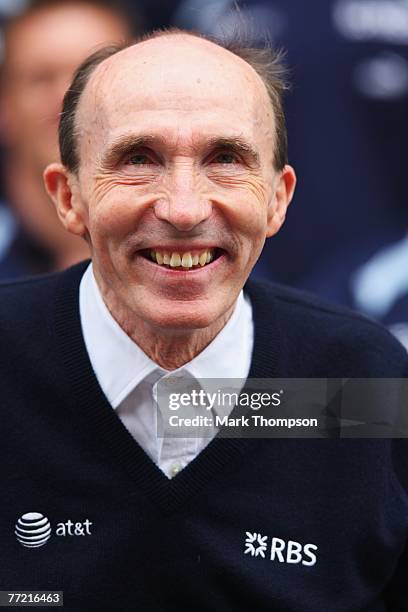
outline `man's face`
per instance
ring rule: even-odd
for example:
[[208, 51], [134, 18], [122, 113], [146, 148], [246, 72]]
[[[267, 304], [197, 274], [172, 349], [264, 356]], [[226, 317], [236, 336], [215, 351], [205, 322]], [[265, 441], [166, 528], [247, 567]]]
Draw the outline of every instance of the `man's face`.
[[2, 95], [3, 117], [6, 144], [18, 159], [42, 170], [46, 165], [58, 157], [57, 136], [58, 120], [63, 96], [72, 78], [73, 72], [82, 60], [97, 46], [122, 39], [128, 35], [126, 26], [120, 19], [108, 11], [73, 1], [69, 4], [41, 9], [24, 18], [11, 27], [7, 37], [6, 54], [6, 69]]
[[204, 328], [219, 320], [231, 308], [261, 251], [266, 237], [273, 232], [272, 218], [282, 194], [282, 177], [273, 168], [274, 124], [272, 109], [263, 83], [249, 65], [216, 45], [187, 36], [172, 36], [141, 43], [111, 58], [98, 67], [87, 86], [79, 105], [78, 116], [80, 171], [77, 179], [71, 177], [74, 207], [90, 238], [95, 274], [107, 302], [155, 328], [178, 330]]

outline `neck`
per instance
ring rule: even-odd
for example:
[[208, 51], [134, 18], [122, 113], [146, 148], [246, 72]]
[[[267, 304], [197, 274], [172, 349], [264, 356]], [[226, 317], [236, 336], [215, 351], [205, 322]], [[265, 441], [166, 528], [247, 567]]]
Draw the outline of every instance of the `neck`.
[[150, 359], [163, 368], [167, 370], [174, 370], [184, 365], [193, 359], [206, 348], [224, 327], [233, 312], [233, 306], [219, 321], [207, 328], [180, 332], [176, 330], [167, 331], [162, 334], [150, 330], [149, 332], [140, 325], [127, 327], [125, 322], [122, 328], [129, 336], [145, 353]]
[[95, 277], [104, 301], [111, 315], [125, 332], [144, 352], [154, 363], [167, 370], [174, 370], [188, 363], [206, 348], [224, 327], [233, 313], [237, 301], [218, 319], [207, 327], [198, 329], [174, 328], [157, 328], [136, 316], [119, 302], [113, 291], [108, 290], [100, 281], [96, 272]]

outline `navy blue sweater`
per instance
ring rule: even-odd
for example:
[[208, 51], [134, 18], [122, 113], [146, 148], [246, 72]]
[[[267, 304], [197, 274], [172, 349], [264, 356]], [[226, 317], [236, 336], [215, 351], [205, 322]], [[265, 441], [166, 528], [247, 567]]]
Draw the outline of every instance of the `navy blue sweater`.
[[[320, 439], [214, 439], [196, 459], [170, 481], [151, 461], [122, 424], [99, 387], [88, 358], [80, 328], [78, 291], [84, 263], [60, 274], [2, 286], [0, 292], [1, 381], [0, 512], [0, 590], [64, 590], [64, 609], [71, 612], [106, 611], [197, 611], [358, 612], [407, 611], [408, 463], [405, 441]], [[253, 307], [256, 334], [250, 377], [402, 377], [407, 375], [407, 354], [387, 331], [368, 320], [285, 288], [251, 282], [246, 285]]]

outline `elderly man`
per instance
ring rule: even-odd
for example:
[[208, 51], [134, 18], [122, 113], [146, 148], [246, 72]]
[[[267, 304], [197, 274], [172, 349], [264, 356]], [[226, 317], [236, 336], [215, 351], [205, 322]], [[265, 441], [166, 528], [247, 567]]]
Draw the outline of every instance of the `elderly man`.
[[1, 288], [2, 388], [2, 552], [1, 585], [7, 590], [47, 590], [70, 611], [109, 610], [238, 610], [316, 612], [403, 610], [408, 597], [405, 583], [408, 516], [408, 465], [405, 449], [382, 440], [224, 438], [214, 429], [211, 438], [158, 437], [152, 395], [158, 382], [180, 372], [196, 382], [211, 378], [405, 377], [407, 373], [407, 354], [387, 331], [367, 319], [282, 287], [246, 281], [267, 237], [279, 231], [295, 187], [295, 173], [287, 164], [280, 59], [263, 51], [227, 48], [186, 32], [172, 31], [151, 35], [126, 49], [107, 49], [82, 64], [66, 97], [60, 127], [61, 160], [47, 168], [44, 179], [64, 227], [88, 242], [93, 260], [62, 273]]

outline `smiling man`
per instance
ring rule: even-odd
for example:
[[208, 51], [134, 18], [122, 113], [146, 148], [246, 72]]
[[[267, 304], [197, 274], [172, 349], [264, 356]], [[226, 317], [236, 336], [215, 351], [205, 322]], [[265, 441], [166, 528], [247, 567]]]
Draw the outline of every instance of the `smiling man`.
[[0, 452], [3, 488], [8, 498], [1, 511], [1, 544], [7, 563], [0, 571], [3, 588], [63, 591], [66, 610], [235, 610], [325, 612], [403, 610], [408, 597], [404, 581], [408, 524], [408, 469], [404, 444], [383, 440], [223, 438], [217, 426], [187, 438], [158, 435], [164, 419], [153, 403], [158, 382], [182, 375], [196, 389], [207, 379], [405, 377], [408, 368], [406, 351], [384, 329], [369, 320], [286, 288], [246, 281], [267, 239], [280, 230], [295, 187], [295, 172], [288, 164], [281, 96], [284, 88], [279, 57], [268, 51], [240, 48], [232, 50], [188, 32], [172, 31], [152, 34], [130, 47], [103, 49], [81, 65], [66, 96], [60, 124], [61, 162], [48, 166], [44, 180], [66, 230], [87, 240], [93, 260], [59, 274], [1, 288], [2, 420], [4, 443]]
[[[253, 68], [240, 58], [205, 40], [182, 35], [156, 37], [112, 56], [95, 69], [79, 102], [74, 121], [68, 98], [61, 128], [61, 143], [64, 166], [49, 166], [46, 175], [47, 186], [66, 228], [72, 233], [88, 237], [93, 256], [93, 269], [97, 283], [109, 310], [119, 324], [147, 355], [166, 368], [173, 369], [191, 360], [215, 337], [229, 319], [239, 294], [262, 249], [266, 237], [276, 232], [282, 223], [295, 186], [295, 175], [292, 168], [274, 160], [276, 122], [265, 84]], [[82, 136], [78, 141], [72, 141], [70, 134], [73, 129]], [[163, 62], [167, 53], [172, 60]]]

